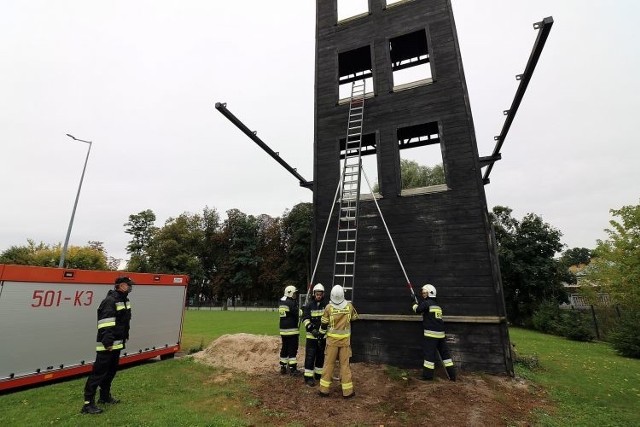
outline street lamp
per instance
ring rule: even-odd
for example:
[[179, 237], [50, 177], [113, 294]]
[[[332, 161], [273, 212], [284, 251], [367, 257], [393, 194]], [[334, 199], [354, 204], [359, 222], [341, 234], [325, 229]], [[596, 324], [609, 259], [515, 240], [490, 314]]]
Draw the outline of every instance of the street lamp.
[[61, 254], [59, 264], [59, 268], [63, 268], [68, 245], [73, 223], [78, 202], [83, 181], [91, 148], [92, 142], [76, 138], [72, 135], [66, 134], [71, 139], [89, 144], [89, 146], [84, 164], [84, 165], [73, 208], [72, 213], [67, 232], [63, 248]]

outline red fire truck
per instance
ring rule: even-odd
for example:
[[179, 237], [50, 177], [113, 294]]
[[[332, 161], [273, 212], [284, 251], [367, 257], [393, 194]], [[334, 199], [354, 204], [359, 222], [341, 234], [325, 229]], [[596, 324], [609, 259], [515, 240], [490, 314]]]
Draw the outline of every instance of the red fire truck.
[[98, 306], [109, 290], [113, 288], [115, 279], [122, 274], [131, 277], [136, 284], [131, 294], [132, 316], [130, 337], [119, 363], [125, 364], [159, 356], [163, 359], [173, 357], [180, 349], [180, 345], [188, 278], [183, 275], [136, 273], [126, 273], [118, 271], [95, 271], [11, 265], [0, 264], [0, 390], [49, 381], [63, 377], [89, 372], [95, 359], [96, 313]]

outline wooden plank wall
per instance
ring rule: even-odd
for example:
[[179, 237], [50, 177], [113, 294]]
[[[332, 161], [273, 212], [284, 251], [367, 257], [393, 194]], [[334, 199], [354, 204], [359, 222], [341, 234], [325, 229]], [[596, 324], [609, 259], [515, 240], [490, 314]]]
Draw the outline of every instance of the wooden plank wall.
[[[493, 316], [497, 323], [456, 323], [448, 326], [448, 332], [457, 336], [452, 345], [455, 359], [468, 369], [507, 373], [512, 373], [508, 333], [505, 321], [505, 308], [481, 173], [471, 114], [450, 0], [412, 0], [385, 9], [385, 0], [369, 0], [370, 15], [337, 24], [336, 0], [317, 0], [315, 100], [314, 169], [315, 249], [319, 248], [339, 179], [339, 138], [345, 138], [349, 105], [338, 105], [338, 53], [368, 45], [372, 53], [375, 96], [365, 100], [363, 133], [376, 133], [378, 171], [381, 196], [378, 201], [408, 275], [417, 293], [423, 284], [431, 283], [438, 288], [438, 300], [446, 315], [469, 317]], [[410, 294], [401, 269], [372, 200], [361, 200], [355, 286], [352, 298], [359, 313], [411, 315]], [[401, 196], [397, 132], [398, 127], [436, 121], [439, 125], [447, 185], [447, 190]], [[354, 360], [394, 362], [398, 366], [421, 365], [419, 323], [378, 320], [366, 320], [356, 327], [353, 338]], [[394, 93], [388, 46], [388, 39], [419, 30], [427, 31], [433, 83]], [[337, 224], [335, 211], [321, 257], [316, 278], [330, 289]]]

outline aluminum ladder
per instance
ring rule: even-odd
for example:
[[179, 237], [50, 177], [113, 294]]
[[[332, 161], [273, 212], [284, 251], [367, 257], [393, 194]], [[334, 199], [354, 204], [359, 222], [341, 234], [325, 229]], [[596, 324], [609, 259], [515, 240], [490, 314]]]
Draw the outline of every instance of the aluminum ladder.
[[339, 202], [338, 221], [333, 278], [333, 285], [341, 285], [344, 290], [346, 299], [352, 302], [354, 293], [358, 215], [361, 177], [361, 155], [362, 133], [364, 106], [365, 80], [359, 80], [352, 83], [346, 142], [345, 142]]

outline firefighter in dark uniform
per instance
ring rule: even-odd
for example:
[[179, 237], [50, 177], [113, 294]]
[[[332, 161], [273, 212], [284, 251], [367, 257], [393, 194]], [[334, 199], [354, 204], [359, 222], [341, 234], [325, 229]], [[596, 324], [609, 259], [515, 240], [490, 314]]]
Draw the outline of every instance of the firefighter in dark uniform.
[[301, 374], [297, 367], [297, 356], [299, 337], [299, 325], [300, 311], [297, 300], [297, 290], [295, 286], [286, 286], [283, 297], [279, 301], [279, 325], [282, 344], [280, 354], [280, 362], [281, 374], [287, 374], [287, 372], [294, 376]]
[[326, 341], [323, 336], [318, 333], [321, 325], [321, 318], [324, 312], [326, 305], [324, 298], [324, 286], [318, 282], [313, 288], [313, 293], [312, 298], [304, 305], [302, 321], [306, 331], [305, 361], [304, 370], [304, 379], [306, 384], [312, 387], [316, 385], [316, 381], [320, 379], [323, 371], [325, 344]]
[[445, 338], [444, 323], [441, 309], [436, 300], [436, 288], [430, 284], [427, 284], [422, 287], [421, 293], [423, 300], [418, 304], [413, 304], [413, 309], [415, 313], [423, 315], [423, 353], [424, 357], [422, 379], [425, 380], [432, 380], [434, 376], [436, 356], [436, 352], [439, 353], [450, 380], [456, 381], [456, 371]]
[[131, 308], [128, 296], [134, 283], [129, 277], [118, 277], [115, 281], [115, 289], [109, 291], [97, 310], [97, 352], [92, 371], [87, 380], [84, 390], [84, 404], [80, 413], [100, 414], [103, 410], [95, 405], [95, 397], [98, 386], [100, 390], [99, 404], [114, 404], [120, 401], [111, 395], [111, 385], [116, 373], [121, 352], [125, 347], [125, 343], [129, 336], [131, 313]]

